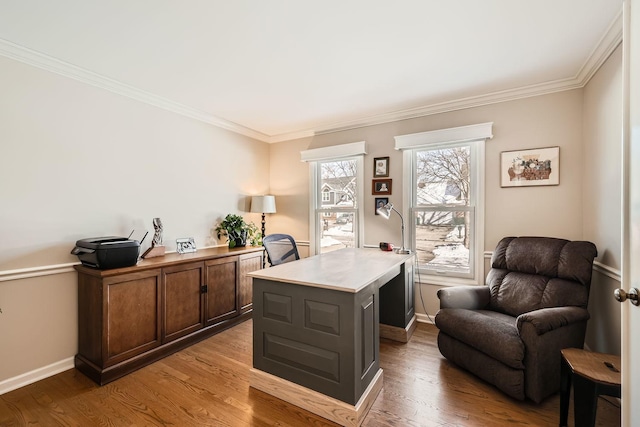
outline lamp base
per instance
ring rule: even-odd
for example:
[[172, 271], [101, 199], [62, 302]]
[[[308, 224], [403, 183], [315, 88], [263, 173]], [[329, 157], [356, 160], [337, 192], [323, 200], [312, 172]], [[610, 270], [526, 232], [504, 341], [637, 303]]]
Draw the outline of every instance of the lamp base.
[[394, 249], [395, 253], [400, 254], [410, 254], [413, 252], [409, 249], [407, 249], [403, 247], [402, 248], [398, 248]]

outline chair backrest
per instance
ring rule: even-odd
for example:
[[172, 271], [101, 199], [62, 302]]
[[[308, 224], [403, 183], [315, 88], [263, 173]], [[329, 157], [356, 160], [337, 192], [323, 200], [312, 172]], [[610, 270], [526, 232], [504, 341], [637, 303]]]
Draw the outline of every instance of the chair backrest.
[[491, 269], [487, 277], [487, 283], [491, 291], [490, 308], [514, 316], [530, 311], [549, 307], [572, 306], [587, 307], [594, 259], [598, 254], [594, 243], [583, 241], [571, 241], [563, 239], [544, 237], [506, 237], [501, 240], [494, 251], [491, 261]]
[[295, 241], [293, 237], [287, 234], [271, 234], [263, 238], [263, 244], [266, 250], [271, 265], [276, 265], [300, 259]]

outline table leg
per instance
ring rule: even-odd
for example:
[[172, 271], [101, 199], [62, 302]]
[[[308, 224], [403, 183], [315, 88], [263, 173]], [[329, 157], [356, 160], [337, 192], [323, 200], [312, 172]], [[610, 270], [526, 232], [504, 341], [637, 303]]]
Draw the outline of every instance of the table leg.
[[595, 426], [598, 394], [597, 391], [597, 386], [594, 382], [579, 375], [573, 375], [574, 391], [574, 411], [575, 425], [578, 426], [591, 427]]
[[561, 371], [560, 394], [560, 427], [564, 427], [567, 426], [568, 420], [568, 415], [570, 395], [571, 385], [571, 370], [569, 366], [564, 357], [561, 357]]

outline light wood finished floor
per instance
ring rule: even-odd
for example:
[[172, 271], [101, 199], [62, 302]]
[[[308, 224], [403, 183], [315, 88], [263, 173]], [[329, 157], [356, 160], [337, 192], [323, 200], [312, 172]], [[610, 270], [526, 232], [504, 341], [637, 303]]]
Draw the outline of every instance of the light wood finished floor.
[[[330, 422], [249, 387], [249, 370], [252, 364], [252, 321], [248, 321], [100, 388], [74, 369], [0, 396], [0, 426], [296, 426], [334, 426]], [[381, 343], [381, 366], [384, 371], [384, 386], [362, 426], [557, 426], [559, 419], [559, 398], [556, 394], [539, 405], [512, 400], [471, 375], [460, 370], [440, 356], [436, 343], [437, 330], [433, 325], [419, 324], [410, 342], [403, 344], [383, 339]], [[615, 399], [599, 399], [597, 426], [620, 426], [620, 412]], [[573, 425], [572, 405], [568, 425]]]

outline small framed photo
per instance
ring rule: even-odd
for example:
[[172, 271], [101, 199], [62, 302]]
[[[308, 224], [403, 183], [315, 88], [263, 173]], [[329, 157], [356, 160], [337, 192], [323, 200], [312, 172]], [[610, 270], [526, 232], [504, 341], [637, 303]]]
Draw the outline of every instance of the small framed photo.
[[387, 197], [383, 197], [379, 198], [375, 198], [375, 205], [374, 212], [375, 210], [375, 215], [379, 215], [378, 211], [377, 210], [382, 207], [383, 207], [389, 202], [389, 198]]
[[559, 163], [559, 147], [542, 148], [502, 152], [500, 164], [500, 182], [502, 187], [542, 186], [553, 185], [559, 185], [559, 178], [560, 174]]
[[376, 179], [372, 181], [372, 195], [392, 195], [392, 179]]
[[196, 252], [196, 245], [194, 239], [195, 238], [177, 238], [176, 241], [177, 252], [181, 254], [188, 253]]
[[389, 157], [379, 157], [374, 159], [374, 175], [373, 173], [374, 178], [381, 177], [389, 177]]

